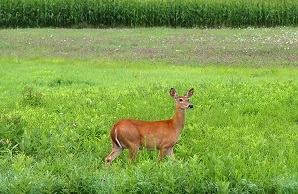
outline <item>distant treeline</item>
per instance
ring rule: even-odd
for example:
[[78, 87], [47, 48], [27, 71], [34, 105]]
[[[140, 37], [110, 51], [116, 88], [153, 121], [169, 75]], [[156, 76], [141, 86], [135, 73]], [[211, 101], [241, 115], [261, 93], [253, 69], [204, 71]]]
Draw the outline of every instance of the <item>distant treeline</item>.
[[0, 0], [0, 28], [13, 27], [11, 28], [24, 27], [123, 27], [154, 27], [158, 26], [177, 27], [246, 27], [250, 26], [255, 27], [294, 26], [298, 25], [298, 0], [192, 0]]

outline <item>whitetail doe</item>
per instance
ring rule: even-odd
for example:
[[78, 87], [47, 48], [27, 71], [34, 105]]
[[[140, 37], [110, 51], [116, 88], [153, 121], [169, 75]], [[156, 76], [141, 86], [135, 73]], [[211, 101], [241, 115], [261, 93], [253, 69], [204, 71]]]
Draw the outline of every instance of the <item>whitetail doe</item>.
[[111, 163], [114, 159], [122, 153], [123, 149], [127, 148], [130, 153], [130, 159], [133, 164], [135, 160], [139, 149], [142, 145], [143, 146], [150, 150], [158, 149], [159, 151], [158, 157], [160, 162], [162, 160], [165, 154], [170, 156], [174, 156], [173, 147], [177, 142], [180, 134], [184, 127], [185, 123], [185, 110], [189, 108], [193, 108], [193, 105], [189, 102], [189, 98], [193, 95], [195, 89], [191, 89], [183, 96], [179, 96], [172, 87], [170, 90], [170, 95], [175, 99], [176, 103], [176, 108], [174, 116], [172, 119], [151, 122], [139, 120], [127, 119], [121, 119], [111, 128], [110, 135], [112, 142], [112, 149], [111, 153], [107, 156], [105, 160], [107, 164]]

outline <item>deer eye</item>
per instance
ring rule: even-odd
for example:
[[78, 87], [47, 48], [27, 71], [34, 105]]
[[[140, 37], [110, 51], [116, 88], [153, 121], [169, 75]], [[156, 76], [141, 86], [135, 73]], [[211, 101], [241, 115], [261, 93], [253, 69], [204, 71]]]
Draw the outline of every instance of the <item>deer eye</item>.
[[181, 102], [184, 100], [181, 98], [178, 100]]

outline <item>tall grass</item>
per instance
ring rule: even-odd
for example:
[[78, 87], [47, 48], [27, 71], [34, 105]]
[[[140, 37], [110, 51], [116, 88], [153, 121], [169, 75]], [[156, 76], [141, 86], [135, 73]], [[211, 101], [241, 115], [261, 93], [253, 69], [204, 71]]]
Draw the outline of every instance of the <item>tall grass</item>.
[[[107, 65], [103, 62], [71, 60], [39, 60], [22, 59], [18, 61], [10, 61], [0, 60], [2, 77], [0, 91], [0, 130], [0, 193], [297, 193], [298, 183], [297, 149], [298, 85], [296, 68], [269, 68], [193, 67], [184, 67], [161, 65], [154, 67], [144, 64], [134, 64], [128, 67], [126, 62]], [[187, 112], [187, 123], [175, 148], [176, 160], [165, 159], [161, 164], [157, 163], [157, 152], [140, 151], [135, 165], [130, 165], [127, 150], [113, 162], [109, 168], [104, 167], [104, 159], [110, 150], [109, 128], [117, 119], [127, 117], [148, 120], [166, 119], [173, 116], [175, 106], [168, 93], [170, 87], [175, 87], [181, 94], [190, 87], [196, 88], [192, 101], [196, 108]], [[43, 94], [37, 105], [32, 103], [40, 93]]]
[[[296, 28], [200, 30], [196, 29], [145, 29], [114, 29], [96, 30], [42, 29], [0, 30], [2, 41], [0, 63], [0, 193], [245, 193], [298, 193], [298, 187], [298, 97], [298, 72], [295, 58], [297, 42]], [[176, 160], [166, 159], [158, 165], [157, 160], [157, 152], [151, 152], [144, 149], [140, 150], [135, 166], [129, 164], [127, 149], [113, 163], [108, 169], [105, 165], [104, 159], [110, 151], [109, 129], [118, 119], [127, 117], [146, 120], [168, 119], [174, 115], [174, 103], [168, 93], [172, 86], [181, 94], [191, 87], [195, 87], [195, 93], [191, 100], [195, 107], [187, 112], [187, 121], [178, 143], [175, 147]], [[183, 51], [185, 44], [179, 44], [185, 42], [192, 47], [210, 44], [202, 49], [211, 52], [208, 56], [215, 55], [221, 59], [220, 51], [212, 44], [219, 44], [220, 48], [231, 46], [230, 51], [240, 51], [228, 59], [241, 58], [240, 43], [249, 43], [248, 49], [262, 46], [265, 51], [269, 46], [274, 52], [261, 58], [262, 66], [252, 67], [249, 60], [235, 60], [238, 66], [230, 66], [222, 63], [215, 66], [185, 65], [167, 62], [174, 55], [165, 55], [158, 60], [145, 57], [134, 61], [122, 56], [111, 47], [112, 52], [94, 56], [93, 52], [79, 50], [85, 55], [93, 56], [82, 59], [75, 49], [84, 47], [93, 48], [101, 44], [123, 45], [121, 53], [127, 54], [126, 50], [132, 50], [127, 41], [131, 42], [138, 47], [151, 47], [169, 41], [164, 46]], [[286, 62], [292, 54], [292, 66], [270, 66], [274, 57]], [[185, 50], [182, 56], [187, 57], [193, 50]], [[66, 52], [71, 53], [77, 57], [65, 57]], [[265, 46], [259, 43], [270, 41], [271, 45]], [[148, 39], [153, 39], [157, 42], [148, 44]], [[193, 40], [202, 38], [203, 44]], [[103, 53], [106, 48], [94, 51]], [[76, 43], [76, 45], [66, 44], [67, 41]], [[280, 42], [289, 42], [281, 47]], [[253, 52], [246, 55], [254, 58]], [[52, 51], [47, 47], [59, 48]], [[98, 41], [91, 37], [101, 37]], [[228, 40], [237, 40], [236, 44]]]
[[[145, 29], [108, 29], [102, 30], [86, 29], [82, 30], [64, 29], [9, 29], [0, 31], [0, 78], [0, 193], [176, 193], [298, 193], [298, 72], [296, 59], [297, 53], [297, 28], [243, 29], [211, 29], [205, 30], [191, 29], [147, 28]], [[185, 128], [178, 143], [175, 147], [176, 161], [166, 158], [161, 164], [157, 163], [158, 152], [140, 151], [135, 165], [129, 165], [127, 149], [113, 163], [108, 169], [105, 165], [104, 160], [111, 148], [109, 129], [118, 119], [127, 117], [146, 120], [169, 119], [174, 113], [174, 103], [169, 95], [169, 90], [172, 86], [181, 94], [191, 87], [195, 87], [195, 93], [191, 100], [195, 107], [187, 112]], [[134, 54], [126, 52], [144, 48], [155, 48], [162, 43], [162, 47], [170, 48], [175, 53], [168, 54], [168, 50], [160, 49], [154, 50], [166, 54], [159, 58], [152, 56], [152, 50], [146, 49]], [[215, 63], [222, 55], [223, 50], [217, 48], [226, 48], [228, 53], [234, 53], [220, 63]], [[200, 61], [216, 56], [211, 62], [190, 62], [198, 54]], [[203, 50], [213, 50], [207, 55], [199, 50], [187, 49], [197, 47]], [[178, 54], [180, 60], [170, 63], [172, 57]], [[229, 60], [235, 61], [230, 64], [225, 62]], [[136, 59], [142, 53], [146, 55]], [[187, 59], [181, 62], [181, 58]]]
[[39, 0], [1, 0], [0, 5], [0, 27], [92, 27], [119, 27], [124, 26], [129, 27], [144, 26], [148, 27], [157, 26], [180, 27], [235, 27], [258, 26], [297, 26], [298, 22], [298, 2], [290, 0], [280, 1], [258, 1], [254, 0], [246, 1], [243, 0], [239, 1], [234, 0], [230, 1], [215, 0], [211, 1], [195, 0], [147, 0], [143, 1], [137, 0], [53, 0], [51, 1], [47, 0], [43, 1]]

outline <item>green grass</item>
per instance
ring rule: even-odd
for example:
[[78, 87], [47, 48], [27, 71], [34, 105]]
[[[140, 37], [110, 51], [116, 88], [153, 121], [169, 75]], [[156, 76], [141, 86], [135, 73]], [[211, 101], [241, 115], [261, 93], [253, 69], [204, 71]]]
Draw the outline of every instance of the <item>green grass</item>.
[[106, 61], [129, 61], [132, 63], [157, 63], [162, 62], [171, 65], [188, 65], [199, 66], [220, 65], [256, 67], [287, 66], [298, 66], [298, 38], [297, 28], [265, 28], [255, 29], [251, 28], [245, 29], [208, 29], [204, 30], [192, 29], [145, 28], [139, 28], [135, 29], [107, 29], [103, 30], [91, 29], [80, 30], [64, 29], [34, 29], [0, 30], [0, 56], [7, 57], [17, 58], [50, 58], [85, 59], [98, 61], [102, 60], [106, 65]]
[[[0, 85], [0, 193], [202, 193], [294, 193], [298, 191], [297, 141], [298, 117], [298, 94], [297, 63], [288, 59], [288, 56], [296, 57], [297, 49], [296, 29], [288, 28], [275, 29], [219, 30], [161, 29], [125, 29], [90, 30], [40, 29], [1, 30]], [[130, 165], [127, 150], [108, 168], [104, 165], [104, 158], [109, 154], [111, 147], [109, 136], [109, 129], [118, 119], [128, 117], [146, 120], [168, 119], [174, 115], [174, 103], [169, 95], [169, 89], [173, 86], [181, 95], [194, 86], [195, 92], [191, 100], [195, 107], [187, 112], [187, 122], [175, 150], [176, 160], [166, 159], [158, 165], [157, 152], [151, 152], [144, 149], [140, 151], [135, 165]], [[269, 46], [272, 51], [269, 56], [255, 52], [246, 54], [232, 53], [230, 57], [235, 62], [225, 65], [225, 61], [207, 63], [210, 56], [220, 56], [221, 51], [216, 45], [232, 50], [241, 48], [243, 41], [251, 47], [265, 51]], [[205, 45], [204, 50], [210, 54], [202, 57], [203, 62], [194, 59], [196, 55], [187, 50], [198, 44]], [[206, 42], [190, 41], [186, 44], [179, 44], [190, 37], [201, 38]], [[163, 47], [158, 42], [162, 44], [169, 55], [159, 56], [159, 52], [151, 52]], [[133, 55], [132, 48], [142, 50], [143, 55]], [[265, 42], [263, 48], [259, 48], [259, 43], [272, 38], [270, 45]], [[239, 36], [243, 39], [232, 44], [231, 38]], [[280, 36], [293, 43], [282, 42], [278, 44]], [[120, 51], [111, 51], [106, 48], [119, 48]], [[287, 45], [290, 49], [281, 49], [280, 45]], [[56, 41], [45, 38], [52, 35]], [[174, 62], [171, 56], [176, 56], [178, 60]], [[254, 56], [262, 60], [262, 63], [257, 61]], [[67, 44], [59, 45], [66, 39]], [[13, 36], [14, 41], [6, 37]], [[272, 60], [273, 55], [278, 60]]]

